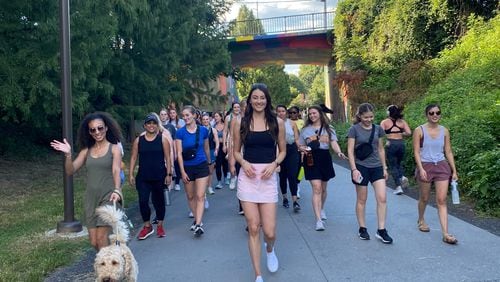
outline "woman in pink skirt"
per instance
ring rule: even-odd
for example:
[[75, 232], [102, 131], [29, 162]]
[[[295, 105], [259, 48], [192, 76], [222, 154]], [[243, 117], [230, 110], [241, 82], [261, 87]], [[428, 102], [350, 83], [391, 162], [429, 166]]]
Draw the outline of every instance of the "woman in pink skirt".
[[[258, 83], [252, 85], [248, 99], [245, 113], [241, 120], [236, 122], [233, 128], [233, 150], [234, 158], [241, 166], [241, 170], [238, 176], [237, 195], [242, 205], [247, 222], [249, 234], [248, 242], [250, 254], [256, 277], [256, 281], [263, 281], [260, 266], [261, 247], [260, 236], [261, 225], [264, 235], [267, 257], [267, 267], [270, 272], [277, 272], [279, 264], [274, 249], [276, 234], [276, 205], [278, 197], [276, 169], [284, 159], [286, 154], [285, 128], [282, 120], [278, 119], [272, 109], [270, 96], [266, 85]], [[240, 152], [243, 146], [244, 153]]]

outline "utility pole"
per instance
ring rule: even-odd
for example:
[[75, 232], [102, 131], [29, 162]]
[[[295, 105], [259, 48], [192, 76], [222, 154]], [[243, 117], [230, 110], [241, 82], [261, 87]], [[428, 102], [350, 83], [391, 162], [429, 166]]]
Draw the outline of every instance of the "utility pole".
[[327, 5], [326, 0], [319, 0], [319, 1], [324, 3], [323, 11], [324, 15], [323, 13], [324, 23], [324, 29], [327, 29]]
[[[71, 87], [71, 76], [70, 21], [70, 17], [69, 0], [60, 0], [60, 54], [61, 76], [61, 92], [62, 116], [63, 138], [66, 138], [69, 143], [73, 145], [72, 130], [72, 110]], [[74, 205], [73, 184], [73, 180], [72, 176], [68, 176], [64, 167], [64, 158], [63, 156], [64, 192], [64, 221], [58, 222], [56, 232], [58, 233], [79, 232], [82, 230], [82, 226], [80, 222], [75, 220], [74, 215]]]

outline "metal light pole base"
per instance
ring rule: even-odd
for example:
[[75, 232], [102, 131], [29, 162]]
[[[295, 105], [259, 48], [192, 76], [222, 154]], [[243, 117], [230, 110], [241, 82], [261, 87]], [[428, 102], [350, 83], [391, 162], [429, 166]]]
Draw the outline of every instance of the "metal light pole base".
[[82, 231], [82, 225], [79, 221], [75, 221], [69, 222], [60, 221], [57, 225], [56, 233], [74, 233]]

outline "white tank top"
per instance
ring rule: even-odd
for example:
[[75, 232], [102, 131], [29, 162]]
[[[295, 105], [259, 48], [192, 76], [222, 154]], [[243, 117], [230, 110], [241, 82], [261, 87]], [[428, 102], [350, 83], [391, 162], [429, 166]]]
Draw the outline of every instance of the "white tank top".
[[432, 138], [428, 133], [426, 127], [422, 126], [421, 127], [424, 140], [423, 141], [423, 145], [420, 151], [421, 161], [424, 162], [436, 163], [445, 160], [444, 149], [444, 143], [445, 135], [444, 133], [445, 131], [443, 126], [439, 125], [439, 134], [437, 138]]
[[285, 136], [287, 144], [293, 144], [295, 141], [294, 131], [293, 130], [290, 119], [286, 119], [285, 123]]

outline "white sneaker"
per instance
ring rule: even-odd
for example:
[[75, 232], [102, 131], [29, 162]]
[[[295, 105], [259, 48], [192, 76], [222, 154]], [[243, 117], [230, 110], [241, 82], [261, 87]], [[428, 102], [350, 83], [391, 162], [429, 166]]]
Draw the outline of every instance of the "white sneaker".
[[[274, 246], [271, 252], [267, 252], [267, 246], [266, 248], [267, 260], [267, 267], [270, 272], [273, 273], [277, 271], [279, 267], [279, 262], [274, 250]], [[266, 246], [266, 243], [265, 245]]]
[[231, 174], [229, 173], [227, 173], [227, 175], [225, 179], [225, 184], [228, 185], [230, 184]]
[[236, 177], [232, 177], [234, 178], [231, 178], [230, 182], [229, 187], [230, 190], [234, 190], [236, 187], [236, 182], [237, 178]]
[[194, 218], [194, 216], [191, 210], [188, 215], [189, 218]]
[[402, 186], [406, 188], [409, 186], [409, 181], [407, 177], [403, 176], [402, 175], [401, 182]]
[[263, 278], [261, 277], [263, 276], [257, 276], [255, 280], [255, 282], [264, 282]]
[[222, 189], [223, 188], [223, 184], [222, 181], [218, 181], [217, 185], [216, 185], [215, 189]]
[[210, 185], [208, 188], [208, 193], [211, 195], [215, 194], [215, 193], [212, 187]]
[[296, 195], [299, 200], [301, 198], [300, 193], [300, 187], [298, 187], [297, 191], [297, 195]]
[[324, 231], [325, 229], [325, 228], [324, 224], [322, 220], [318, 220], [316, 223], [316, 225], [315, 230], [318, 231]]
[[209, 203], [207, 198], [205, 196], [204, 208], [207, 209], [209, 208]]
[[323, 210], [321, 210], [320, 214], [321, 220], [327, 220], [326, 212]]
[[179, 184], [175, 184], [174, 190], [176, 191], [180, 191], [181, 189]]
[[393, 194], [398, 195], [402, 195], [404, 192], [401, 187], [402, 186], [397, 186], [394, 192], [393, 193]]

